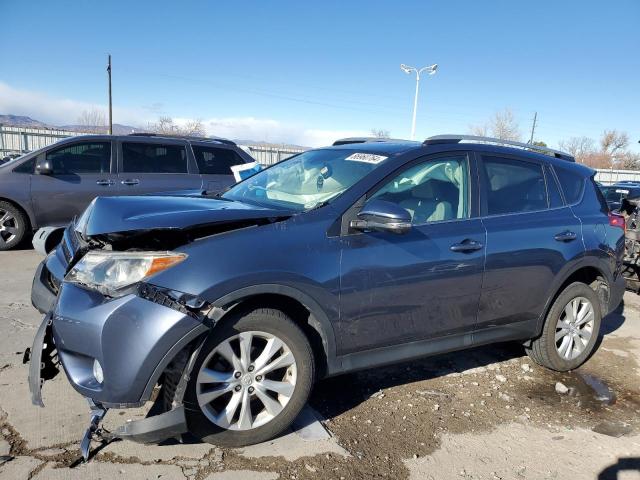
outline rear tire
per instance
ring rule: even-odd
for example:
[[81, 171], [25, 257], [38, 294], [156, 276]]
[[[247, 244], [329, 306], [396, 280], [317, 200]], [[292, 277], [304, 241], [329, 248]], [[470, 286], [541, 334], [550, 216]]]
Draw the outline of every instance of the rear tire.
[[535, 362], [540, 365], [556, 371], [566, 371], [574, 369], [586, 362], [593, 352], [599, 333], [602, 317], [600, 300], [597, 293], [587, 285], [579, 282], [575, 282], [566, 287], [553, 303], [546, 317], [541, 336], [533, 340], [530, 347], [526, 349], [528, 356]]
[[29, 224], [25, 214], [20, 209], [10, 202], [0, 201], [0, 251], [10, 250], [20, 244], [24, 238]]
[[[185, 410], [189, 431], [200, 440], [219, 446], [238, 447], [263, 442], [273, 438], [288, 428], [307, 402], [314, 380], [315, 369], [312, 349], [303, 331], [284, 313], [276, 309], [258, 308], [238, 313], [215, 327], [205, 342], [194, 365], [185, 395]], [[243, 346], [250, 345], [248, 353]]]

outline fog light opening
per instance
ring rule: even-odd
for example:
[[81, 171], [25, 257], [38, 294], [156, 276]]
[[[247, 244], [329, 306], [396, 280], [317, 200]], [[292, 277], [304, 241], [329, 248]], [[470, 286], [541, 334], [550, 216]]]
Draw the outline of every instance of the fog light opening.
[[102, 367], [97, 359], [95, 359], [93, 365], [93, 375], [97, 382], [101, 384], [103, 383], [104, 379]]

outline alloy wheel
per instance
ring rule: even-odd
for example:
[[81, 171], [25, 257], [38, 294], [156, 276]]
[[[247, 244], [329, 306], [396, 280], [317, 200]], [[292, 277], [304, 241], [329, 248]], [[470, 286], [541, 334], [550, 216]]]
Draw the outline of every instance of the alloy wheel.
[[15, 216], [10, 212], [6, 210], [0, 209], [0, 245], [6, 244], [11, 242], [15, 239], [19, 232], [19, 225], [17, 220]]
[[579, 356], [586, 348], [592, 336], [595, 320], [593, 307], [590, 301], [584, 297], [576, 297], [566, 305], [559, 318], [556, 325], [555, 341], [557, 350], [560, 357], [566, 360], [572, 360]]
[[286, 406], [295, 390], [297, 371], [296, 361], [291, 350], [283, 340], [272, 334], [259, 331], [247, 331], [226, 339], [212, 350], [201, 365], [196, 382], [196, 394], [198, 403], [205, 416], [219, 427], [230, 430], [250, 430], [266, 424], [277, 416]]

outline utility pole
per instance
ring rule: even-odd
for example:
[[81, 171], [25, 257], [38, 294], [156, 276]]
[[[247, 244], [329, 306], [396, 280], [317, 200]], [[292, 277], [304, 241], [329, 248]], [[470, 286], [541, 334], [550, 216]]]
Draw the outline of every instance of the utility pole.
[[536, 126], [537, 118], [537, 112], [535, 112], [532, 126], [531, 135], [529, 142], [531, 144], [533, 144], [534, 139], [534, 135]]
[[112, 70], [111, 63], [111, 56], [109, 53], [108, 58], [108, 64], [107, 68], [108, 78], [108, 96], [109, 106], [108, 110], [109, 120], [109, 135], [113, 134], [112, 111], [112, 86], [111, 79], [112, 75], [111, 74]]

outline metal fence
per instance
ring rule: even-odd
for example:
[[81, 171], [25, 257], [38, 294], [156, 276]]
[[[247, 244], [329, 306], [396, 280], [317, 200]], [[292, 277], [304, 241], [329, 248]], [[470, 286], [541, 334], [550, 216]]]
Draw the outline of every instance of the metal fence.
[[[52, 144], [61, 139], [73, 136], [85, 135], [85, 132], [80, 132], [40, 128], [30, 128], [14, 126], [8, 126], [0, 125], [0, 158], [11, 153], [26, 153]], [[251, 145], [245, 145], [250, 153], [260, 164], [269, 165], [276, 163], [304, 150], [303, 148], [294, 148], [283, 146]]]
[[622, 181], [640, 181], [640, 171], [628, 170], [600, 169], [597, 169], [596, 180], [602, 183], [607, 185]]
[[277, 163], [298, 153], [305, 151], [303, 148], [279, 147], [274, 146], [252, 145], [247, 145], [251, 155], [255, 158], [257, 162], [263, 165], [270, 165]]
[[63, 138], [82, 134], [83, 133], [56, 129], [38, 128], [29, 128], [14, 126], [8, 126], [0, 125], [0, 155], [5, 155], [11, 153], [26, 153], [52, 144]]

